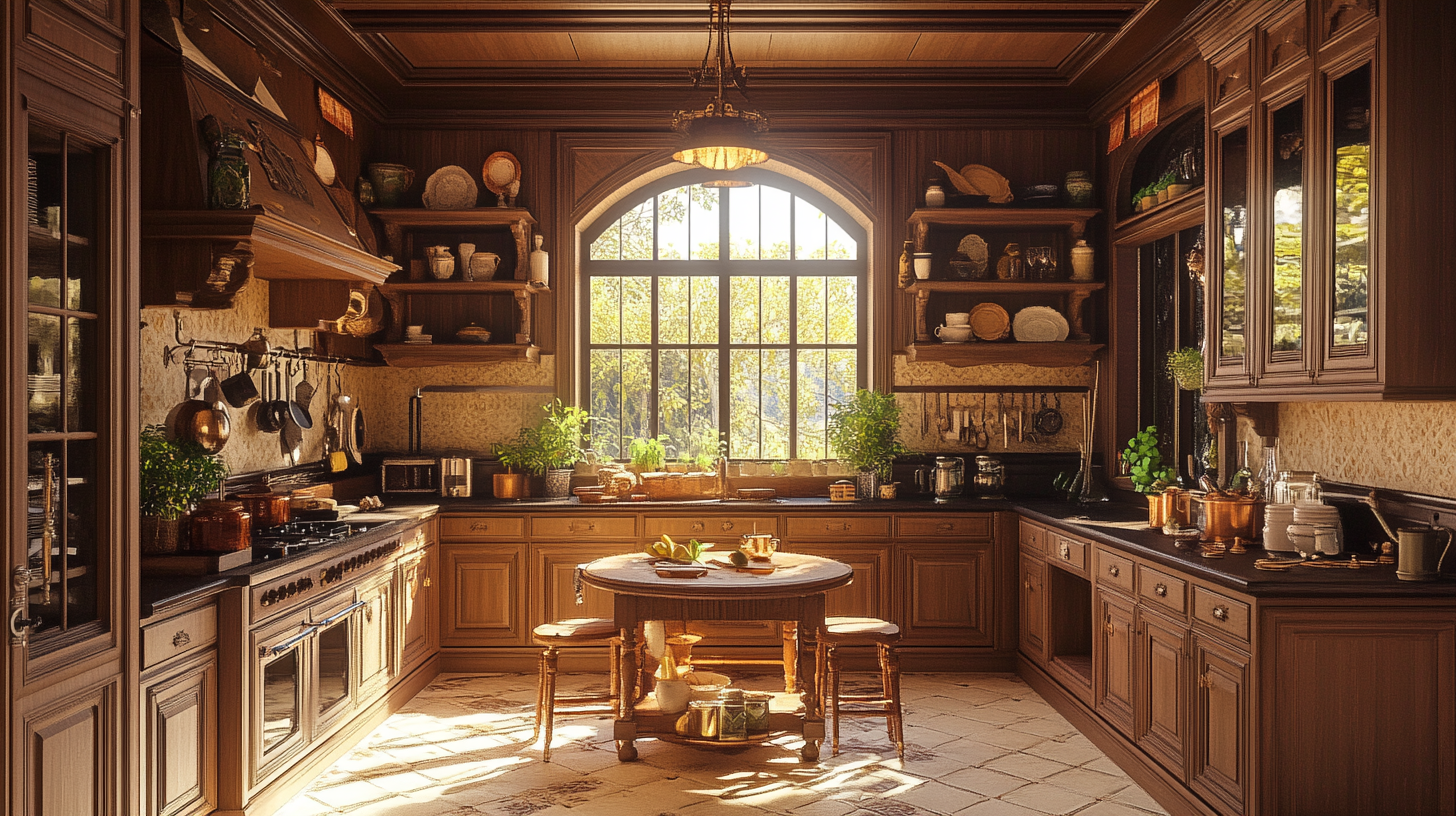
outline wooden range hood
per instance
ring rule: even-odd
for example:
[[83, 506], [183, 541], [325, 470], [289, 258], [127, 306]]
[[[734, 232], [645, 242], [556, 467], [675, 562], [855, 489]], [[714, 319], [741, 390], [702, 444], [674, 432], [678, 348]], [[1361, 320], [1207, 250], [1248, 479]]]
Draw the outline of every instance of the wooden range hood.
[[[141, 253], [143, 306], [180, 305], [196, 308], [227, 308], [253, 277], [271, 280], [331, 280], [371, 287], [384, 281], [399, 266], [370, 252], [372, 233], [348, 190], [338, 183], [325, 187], [312, 170], [314, 160], [299, 137], [286, 122], [176, 53], [150, 58], [143, 74], [142, 152], [148, 168], [142, 175]], [[209, 153], [198, 124], [210, 113], [225, 127], [242, 132], [257, 149], [243, 151], [250, 165], [251, 207], [244, 209], [207, 209]]]

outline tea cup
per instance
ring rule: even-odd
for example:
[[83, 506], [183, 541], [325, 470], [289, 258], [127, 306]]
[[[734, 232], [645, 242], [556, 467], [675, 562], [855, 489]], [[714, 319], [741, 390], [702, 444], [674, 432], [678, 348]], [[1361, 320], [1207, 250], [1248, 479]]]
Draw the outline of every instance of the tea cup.
[[419, 337], [423, 332], [424, 325], [410, 325], [406, 327], [406, 334], [410, 337]]
[[780, 543], [780, 540], [767, 533], [763, 534], [743, 534], [740, 549], [753, 561], [769, 561]]
[[947, 326], [965, 326], [969, 325], [970, 313], [947, 313], [945, 316], [945, 322]]
[[930, 278], [932, 263], [932, 253], [913, 253], [913, 268], [916, 279], [921, 280], [927, 280]]

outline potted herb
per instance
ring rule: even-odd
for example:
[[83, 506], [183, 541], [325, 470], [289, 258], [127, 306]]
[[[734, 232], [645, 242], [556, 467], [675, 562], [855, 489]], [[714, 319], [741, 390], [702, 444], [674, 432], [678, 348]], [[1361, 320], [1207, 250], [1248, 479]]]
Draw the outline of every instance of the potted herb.
[[227, 474], [226, 464], [220, 457], [208, 453], [195, 442], [168, 439], [164, 427], [159, 424], [144, 427], [140, 437], [140, 499], [142, 551], [147, 554], [162, 554], [176, 552], [181, 541], [184, 517], [197, 502], [218, 489]]
[[1147, 211], [1157, 205], [1157, 192], [1154, 185], [1149, 185], [1141, 190], [1139, 194], [1139, 200], [1143, 211]]
[[[590, 417], [584, 409], [564, 404], [559, 398], [543, 406], [545, 416], [536, 427], [522, 429], [515, 442], [498, 445], [495, 452], [511, 474], [518, 468], [532, 474], [545, 476], [545, 498], [567, 498], [570, 494], [570, 481], [575, 463], [583, 459], [585, 453], [582, 447]], [[506, 486], [509, 493], [510, 487], [508, 478]]]
[[876, 498], [880, 480], [889, 481], [894, 456], [910, 452], [898, 440], [900, 409], [893, 395], [862, 389], [846, 402], [834, 406], [828, 424], [828, 443], [839, 457], [846, 460], [857, 470], [856, 491], [860, 498]]
[[517, 500], [527, 497], [527, 471], [532, 469], [533, 465], [529, 458], [529, 453], [523, 439], [529, 432], [523, 428], [515, 441], [496, 444], [493, 449], [501, 464], [506, 468], [506, 472], [493, 474], [493, 497], [504, 500]]
[[1165, 467], [1159, 447], [1159, 438], [1156, 426], [1149, 426], [1129, 440], [1122, 454], [1124, 461], [1130, 468], [1130, 476], [1135, 492], [1147, 495], [1149, 506], [1149, 526], [1162, 527], [1162, 491], [1178, 477], [1173, 467]]
[[1202, 352], [1197, 348], [1189, 347], [1168, 352], [1165, 367], [1180, 389], [1195, 392], [1202, 390], [1204, 376], [1204, 362]]
[[629, 445], [629, 459], [631, 468], [639, 474], [650, 472], [664, 472], [667, 455], [666, 447], [659, 438], [634, 438]]
[[1174, 174], [1168, 173], [1157, 182], [1154, 186], [1154, 190], [1158, 203], [1166, 203], [1170, 196], [1169, 189], [1176, 181]]

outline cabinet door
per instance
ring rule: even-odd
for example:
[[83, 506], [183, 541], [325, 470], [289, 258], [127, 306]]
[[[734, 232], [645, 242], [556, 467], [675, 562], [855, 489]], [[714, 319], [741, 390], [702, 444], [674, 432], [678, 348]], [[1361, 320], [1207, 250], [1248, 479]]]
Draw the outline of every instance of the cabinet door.
[[526, 625], [525, 592], [525, 544], [441, 544], [441, 645], [447, 647], [465, 647], [499, 645], [526, 645], [529, 631]]
[[357, 600], [366, 604], [356, 615], [360, 632], [358, 694], [358, 704], [365, 707], [379, 694], [386, 690], [395, 673], [396, 663], [396, 638], [393, 612], [395, 607], [395, 574], [393, 570], [387, 570], [357, 590]]
[[1139, 607], [1138, 612], [1135, 738], [1140, 747], [1180, 780], [1186, 779], [1188, 673], [1187, 668], [1188, 626]]
[[586, 564], [598, 558], [619, 554], [632, 549], [632, 545], [616, 544], [561, 544], [531, 544], [532, 607], [529, 624], [533, 626], [552, 621], [585, 617], [613, 618], [613, 593], [582, 584], [582, 603], [577, 605], [575, 574], [577, 566]]
[[216, 786], [217, 714], [216, 705], [217, 667], [216, 652], [209, 650], [203, 659], [172, 675], [148, 684], [145, 689], [146, 718], [143, 736], [147, 775], [145, 797], [147, 816], [185, 816], [210, 812], [216, 804]]
[[1133, 730], [1135, 673], [1133, 640], [1134, 634], [1134, 608], [1131, 601], [1098, 589], [1096, 607], [1099, 614], [1095, 622], [1094, 651], [1094, 708], [1101, 716], [1125, 735], [1132, 736]]
[[1213, 211], [1218, 224], [1217, 245], [1210, 241], [1206, 257], [1209, 296], [1206, 321], [1209, 354], [1205, 364], [1211, 387], [1239, 388], [1252, 385], [1252, 372], [1248, 354], [1252, 339], [1249, 315], [1249, 303], [1250, 217], [1251, 157], [1250, 124], [1246, 113], [1239, 118], [1214, 128], [1210, 136], [1213, 150], [1209, 168], [1214, 185]]
[[1259, 299], [1263, 303], [1258, 346], [1262, 357], [1257, 375], [1260, 384], [1307, 384], [1312, 374], [1307, 353], [1310, 347], [1307, 329], [1309, 224], [1308, 171], [1306, 160], [1306, 80], [1301, 79], [1291, 88], [1264, 105], [1264, 167], [1267, 177], [1258, 221], [1262, 222], [1261, 251], [1255, 256], [1269, 259], [1256, 261], [1259, 271], [1268, 270]]
[[1326, 334], [1318, 379], [1321, 385], [1345, 381], [1365, 381], [1376, 375], [1376, 344], [1382, 334], [1371, 323], [1384, 311], [1371, 309], [1375, 277], [1381, 273], [1373, 264], [1378, 254], [1372, 252], [1373, 226], [1381, 223], [1373, 164], [1375, 130], [1372, 126], [1373, 72], [1370, 55], [1361, 50], [1323, 77], [1326, 98], [1322, 137], [1327, 145], [1322, 157], [1329, 174], [1326, 200], [1333, 218], [1328, 227], [1333, 231], [1322, 243], [1319, 280], [1324, 292], [1321, 302], [1327, 305], [1321, 320]]
[[1037, 665], [1043, 665], [1046, 630], [1044, 581], [1046, 566], [1039, 556], [1022, 554], [1020, 558], [1021, 572], [1019, 616], [1020, 630], [1020, 650]]
[[893, 619], [895, 611], [892, 607], [891, 582], [892, 547], [888, 545], [870, 545], [843, 545], [836, 547], [826, 547], [822, 545], [804, 545], [793, 548], [798, 552], [834, 559], [851, 567], [854, 577], [849, 585], [829, 591], [826, 595], [826, 616], [863, 616]]
[[992, 646], [994, 642], [994, 592], [992, 544], [968, 544], [953, 546], [907, 543], [901, 545], [901, 586], [904, 608], [900, 621], [905, 643], [947, 646]]
[[431, 655], [438, 648], [436, 618], [436, 548], [431, 546], [414, 554], [400, 565], [400, 597], [398, 625], [401, 641], [400, 674], [408, 673]]
[[1193, 741], [1190, 759], [1189, 784], [1199, 794], [1230, 812], [1243, 813], [1248, 792], [1248, 766], [1250, 735], [1247, 725], [1249, 712], [1249, 655], [1195, 633], [1192, 637], [1195, 678], [1191, 734]]

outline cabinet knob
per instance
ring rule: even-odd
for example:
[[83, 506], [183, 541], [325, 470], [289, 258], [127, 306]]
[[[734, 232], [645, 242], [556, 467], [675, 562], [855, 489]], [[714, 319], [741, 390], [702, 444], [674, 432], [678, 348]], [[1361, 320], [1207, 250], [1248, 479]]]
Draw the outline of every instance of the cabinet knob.
[[1162, 597], [1166, 597], [1168, 593], [1167, 588], [1165, 584], [1160, 583], [1155, 586], [1154, 591], [1157, 596]]
[[1210, 689], [1214, 687], [1214, 682], [1210, 672], [1206, 672], [1198, 678], [1198, 686], [1201, 688]]
[[1117, 565], [1113, 565], [1108, 568], [1108, 572], [1111, 576], [1116, 577], [1120, 576], [1120, 569]]
[[1212, 611], [1212, 616], [1217, 620], [1221, 622], [1227, 621], [1229, 616], [1229, 611], [1227, 607], [1220, 605], [1214, 607]]
[[180, 648], [188, 645], [191, 641], [191, 635], [185, 630], [180, 630], [174, 634], [171, 642], [174, 648]]
[[723, 531], [730, 531], [734, 529], [735, 525], [734, 521], [728, 520], [723, 520], [720, 525], [720, 529]]
[[1111, 622], [1106, 623], [1104, 628], [1108, 636], [1115, 636], [1116, 632], [1116, 626]]
[[953, 532], [955, 527], [953, 522], [946, 521], [939, 524], [937, 529], [941, 532]]
[[424, 578], [423, 585], [424, 587], [428, 588], [432, 586], [432, 579], [428, 576]]
[[1059, 555], [1065, 560], [1070, 560], [1070, 552], [1071, 552], [1069, 544], [1065, 542], [1061, 542], [1058, 549]]
[[1024, 581], [1024, 588], [1029, 592], [1034, 591], [1034, 587], [1032, 583], [1028, 580], [1029, 581]]

